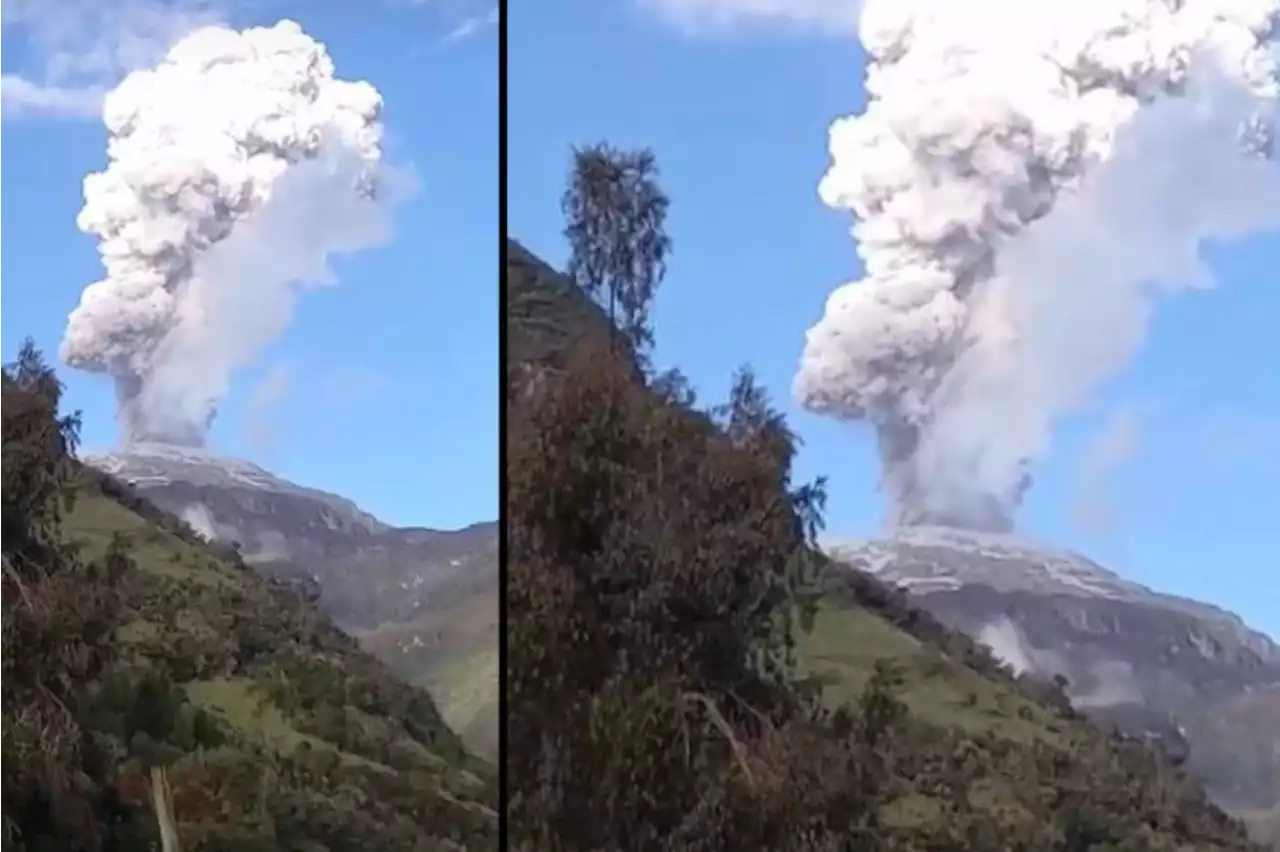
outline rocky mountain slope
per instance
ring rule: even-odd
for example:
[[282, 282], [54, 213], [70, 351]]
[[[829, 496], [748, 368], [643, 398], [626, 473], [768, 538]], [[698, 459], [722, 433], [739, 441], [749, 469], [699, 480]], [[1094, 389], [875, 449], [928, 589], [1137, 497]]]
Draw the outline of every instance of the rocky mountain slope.
[[1162, 594], [1126, 580], [1077, 554], [1047, 548], [1010, 537], [934, 528], [905, 530], [893, 539], [827, 545], [831, 557], [908, 591], [911, 599], [944, 622], [983, 642], [1015, 669], [1046, 677], [1065, 676], [1073, 704], [1094, 718], [1132, 733], [1160, 737], [1170, 749], [1187, 751], [1188, 765], [1221, 804], [1244, 815], [1269, 814], [1280, 804], [1280, 646], [1227, 611], [1199, 602]]
[[365, 512], [349, 500], [284, 480], [251, 463], [197, 450], [153, 445], [135, 447], [126, 453], [86, 456], [87, 463], [129, 483], [154, 503], [177, 516], [206, 538], [236, 543], [245, 561], [313, 596], [326, 613], [407, 680], [429, 688], [447, 720], [478, 753], [495, 757], [497, 738], [498, 525], [490, 522], [455, 531], [391, 527]]

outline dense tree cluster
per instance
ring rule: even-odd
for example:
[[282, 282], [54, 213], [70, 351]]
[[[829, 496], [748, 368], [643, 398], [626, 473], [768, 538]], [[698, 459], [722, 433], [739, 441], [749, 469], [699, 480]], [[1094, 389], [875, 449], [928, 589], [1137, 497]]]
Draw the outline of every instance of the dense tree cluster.
[[[554, 382], [536, 404], [516, 409], [508, 422], [508, 763], [513, 824], [526, 827], [535, 848], [551, 848], [551, 837], [577, 838], [572, 848], [646, 848], [660, 839], [699, 833], [698, 823], [739, 800], [709, 801], [697, 767], [714, 768], [727, 753], [746, 771], [758, 745], [801, 714], [806, 701], [786, 688], [793, 591], [805, 583], [806, 552], [819, 491], [789, 483], [793, 443], [776, 413], [768, 409], [749, 372], [738, 378], [729, 406], [708, 415], [669, 404], [634, 381], [632, 371], [601, 344], [584, 348], [564, 381]], [[580, 815], [604, 810], [609, 818], [585, 822]], [[609, 755], [606, 743], [624, 752]]]
[[3, 374], [3, 462], [0, 468], [3, 478], [3, 667], [0, 685], [3, 695], [3, 843], [24, 844], [24, 838], [41, 838], [28, 848], [93, 848], [101, 830], [100, 821], [116, 804], [91, 782], [95, 765], [105, 757], [74, 712], [79, 685], [101, 673], [105, 662], [101, 645], [117, 624], [116, 580], [127, 559], [117, 542], [102, 563], [82, 563], [63, 536], [63, 516], [74, 500], [74, 469], [70, 458], [78, 439], [79, 420], [75, 415], [59, 416], [62, 385], [29, 342]]

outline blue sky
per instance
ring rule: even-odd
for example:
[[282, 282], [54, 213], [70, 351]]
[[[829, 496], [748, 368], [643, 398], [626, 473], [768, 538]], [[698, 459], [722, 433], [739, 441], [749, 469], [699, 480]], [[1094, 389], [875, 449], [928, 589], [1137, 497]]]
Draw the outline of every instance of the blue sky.
[[[829, 534], [840, 537], [875, 534], [882, 511], [869, 435], [806, 413], [790, 402], [789, 389], [807, 330], [819, 317], [830, 289], [860, 272], [845, 217], [820, 205], [816, 189], [827, 164], [827, 127], [833, 118], [862, 109], [861, 56], [853, 39], [815, 26], [791, 26], [775, 9], [835, 9], [839, 3], [735, 3], [731, 0], [658, 0], [603, 3], [584, 0], [546, 0], [513, 6], [509, 18], [508, 231], [556, 266], [566, 258], [558, 206], [571, 145], [599, 140], [655, 149], [673, 205], [668, 227], [675, 243], [671, 269], [655, 308], [660, 366], [680, 366], [709, 401], [720, 398], [736, 365], [751, 362], [806, 442], [800, 473], [830, 477]], [[1090, 409], [1062, 424], [1019, 520], [1025, 535], [1078, 549], [1139, 583], [1229, 607], [1254, 626], [1280, 639], [1280, 531], [1273, 506], [1280, 503], [1280, 354], [1273, 329], [1280, 302], [1274, 271], [1280, 267], [1280, 235], [1271, 234], [1211, 255], [1223, 287], [1214, 292], [1179, 295], [1160, 304], [1142, 352], [1129, 371], [1099, 394]], [[743, 27], [694, 32], [654, 9], [729, 10], [739, 4], [767, 13]], [[1081, 502], [1111, 519], [1105, 530], [1078, 521]], [[1099, 477], [1088, 475], [1108, 453], [1114, 460]]]
[[[270, 24], [286, 16], [327, 45], [342, 79], [367, 79], [384, 94], [388, 158], [417, 171], [419, 194], [398, 210], [394, 242], [337, 264], [341, 286], [304, 294], [287, 331], [254, 368], [240, 375], [214, 426], [212, 444], [218, 451], [256, 461], [286, 478], [348, 496], [387, 522], [449, 528], [498, 517], [498, 122], [497, 39], [491, 2], [378, 0], [373, 4], [231, 1], [219, 11], [234, 25]], [[10, 296], [3, 314], [3, 356], [12, 358], [23, 336], [29, 335], [54, 360], [67, 318], [84, 286], [102, 277], [94, 242], [75, 228], [85, 174], [105, 167], [105, 132], [99, 120], [45, 109], [5, 119], [2, 145], [4, 234], [8, 237], [2, 272]], [[134, 57], [120, 47], [139, 26], [130, 16], [161, 9], [173, 31], [182, 31], [184, 0], [107, 0], [106, 30], [85, 24], [66, 30], [84, 0], [48, 0], [32, 28], [10, 27], [7, 2], [3, 70], [40, 82], [67, 83], [48, 76], [54, 51], [87, 57], [75, 85], [110, 85]], [[82, 409], [86, 450], [110, 448], [117, 439], [109, 380], [62, 368], [70, 407]], [[32, 38], [57, 32], [66, 41], [53, 45]], [[74, 91], [60, 100], [74, 106]]]

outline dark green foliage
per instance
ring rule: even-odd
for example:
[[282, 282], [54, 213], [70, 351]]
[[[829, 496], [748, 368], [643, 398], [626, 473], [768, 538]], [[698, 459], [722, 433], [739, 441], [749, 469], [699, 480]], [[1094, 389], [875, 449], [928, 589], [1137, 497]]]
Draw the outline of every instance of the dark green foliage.
[[43, 575], [64, 557], [64, 543], [61, 538], [61, 516], [70, 505], [74, 492], [71, 455], [77, 445], [80, 424], [78, 414], [59, 416], [62, 385], [28, 338], [24, 343], [15, 362], [5, 368], [3, 378], [3, 462], [0, 467], [3, 477], [3, 539], [6, 571], [15, 571], [22, 577]]
[[106, 661], [102, 645], [115, 628], [118, 608], [117, 574], [125, 557], [113, 548], [103, 564], [82, 564], [63, 537], [63, 518], [74, 492], [74, 468], [69, 455], [75, 445], [78, 422], [75, 417], [59, 417], [60, 383], [28, 340], [15, 363], [3, 373], [3, 676], [3, 811], [5, 842], [20, 848], [25, 838], [37, 833], [45, 845], [58, 844], [70, 849], [99, 849], [103, 799], [86, 770], [100, 759], [97, 747], [74, 713], [79, 685], [101, 673]]
[[[715, 767], [740, 748], [742, 736], [760, 736], [800, 713], [802, 702], [783, 686], [790, 664], [791, 587], [812, 526], [809, 506], [821, 492], [790, 488], [791, 438], [744, 372], [728, 405], [711, 416], [666, 405], [633, 381], [633, 371], [600, 343], [586, 346], [571, 366], [572, 381], [555, 382], [535, 406], [520, 409], [508, 425], [509, 665], [506, 677], [512, 822], [534, 845], [573, 836], [572, 848], [640, 848], [678, 830], [697, 808], [704, 786], [695, 766]], [[615, 743], [619, 755], [598, 747]], [[597, 811], [601, 820], [580, 818]]]
[[491, 767], [467, 755], [425, 694], [398, 681], [289, 587], [257, 576], [230, 551], [210, 548], [183, 524], [137, 496], [129, 487], [81, 466], [73, 457], [76, 422], [58, 415], [59, 385], [32, 347], [25, 347], [18, 363], [4, 374], [3, 769], [3, 825], [6, 850], [141, 850], [159, 848], [155, 816], [151, 813], [149, 769], [166, 768], [184, 850], [415, 850], [496, 848], [496, 789]]

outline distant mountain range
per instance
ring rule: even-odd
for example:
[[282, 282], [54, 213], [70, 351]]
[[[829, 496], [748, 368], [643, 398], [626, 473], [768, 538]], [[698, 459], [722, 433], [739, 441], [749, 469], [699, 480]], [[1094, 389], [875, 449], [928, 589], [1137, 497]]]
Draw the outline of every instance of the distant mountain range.
[[482, 523], [457, 531], [390, 527], [347, 499], [286, 481], [249, 462], [194, 449], [151, 445], [133, 447], [129, 452], [86, 456], [85, 462], [133, 485], [147, 498], [183, 520], [204, 537], [238, 544], [243, 559], [276, 577], [292, 581], [343, 627], [405, 678], [430, 690], [448, 721], [480, 755], [496, 756], [498, 675], [498, 536], [496, 523]]

